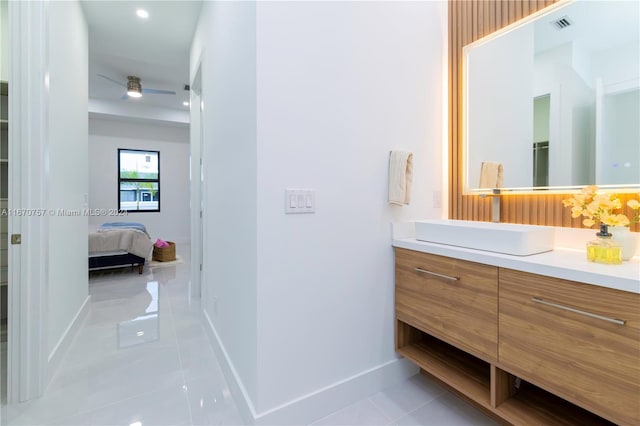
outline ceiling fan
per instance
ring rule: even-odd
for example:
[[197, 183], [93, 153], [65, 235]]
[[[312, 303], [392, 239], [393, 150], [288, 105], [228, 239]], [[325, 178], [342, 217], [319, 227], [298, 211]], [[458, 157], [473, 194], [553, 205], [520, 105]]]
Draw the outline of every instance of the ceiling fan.
[[102, 74], [97, 75], [101, 77], [127, 89], [127, 93], [120, 98], [125, 99], [132, 97], [137, 98], [142, 96], [142, 94], [163, 94], [174, 95], [177, 93], [174, 91], [165, 90], [146, 88], [142, 88], [141, 82], [139, 77], [133, 76], [128, 76], [126, 84], [111, 78]]

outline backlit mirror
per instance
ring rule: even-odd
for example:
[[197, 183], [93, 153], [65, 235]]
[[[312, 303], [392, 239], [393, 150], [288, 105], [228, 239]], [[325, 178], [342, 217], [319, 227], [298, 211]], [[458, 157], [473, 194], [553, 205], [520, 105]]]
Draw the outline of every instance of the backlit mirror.
[[464, 194], [480, 193], [496, 187], [517, 191], [571, 190], [590, 184], [622, 191], [640, 190], [640, 1], [576, 1], [558, 3], [500, 31], [466, 46], [463, 51], [464, 112], [463, 117], [463, 170]]

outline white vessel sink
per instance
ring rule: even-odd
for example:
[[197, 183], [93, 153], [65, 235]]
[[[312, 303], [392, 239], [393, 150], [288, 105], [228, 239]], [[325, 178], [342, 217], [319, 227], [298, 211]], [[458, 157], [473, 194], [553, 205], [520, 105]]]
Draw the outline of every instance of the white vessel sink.
[[513, 255], [525, 256], [553, 250], [554, 242], [554, 229], [550, 227], [531, 225], [454, 220], [424, 220], [415, 222], [416, 239], [422, 241]]

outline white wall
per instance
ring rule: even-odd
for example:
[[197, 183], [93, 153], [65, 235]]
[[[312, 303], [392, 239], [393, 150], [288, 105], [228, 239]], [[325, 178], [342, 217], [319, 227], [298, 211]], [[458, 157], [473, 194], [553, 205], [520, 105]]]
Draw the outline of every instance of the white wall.
[[[570, 95], [571, 115], [571, 136], [570, 143], [571, 155], [568, 162], [564, 163], [566, 169], [566, 164], [571, 164], [571, 171], [570, 182], [574, 185], [588, 185], [594, 182], [595, 172], [595, 114], [596, 94], [595, 89], [586, 84], [575, 71], [571, 69], [568, 73], [569, 86], [571, 91]], [[562, 165], [556, 163], [556, 169], [563, 169]], [[553, 158], [557, 162], [560, 158]]]
[[[84, 196], [88, 191], [88, 168], [85, 160], [88, 156], [87, 136], [88, 56], [87, 26], [79, 3], [75, 1], [53, 2], [49, 5], [50, 11], [49, 45], [50, 77], [49, 108], [49, 208], [81, 211], [84, 206]], [[87, 297], [88, 291], [87, 264], [87, 236], [86, 232], [88, 220], [86, 216], [54, 216], [49, 218], [49, 275], [48, 298], [48, 348], [50, 353], [62, 338]]]
[[474, 111], [468, 115], [468, 128], [464, 130], [467, 139], [466, 146], [467, 151], [463, 157], [467, 173], [466, 182], [469, 188], [478, 188], [482, 161], [497, 161], [504, 165], [504, 187], [531, 187], [533, 179], [533, 97], [532, 90], [534, 78], [533, 69], [534, 34], [532, 26], [524, 26], [511, 31], [508, 35], [495, 38], [490, 42], [473, 48], [469, 55], [466, 67], [472, 70], [468, 76], [467, 98], [468, 102], [467, 111]]
[[218, 342], [228, 356], [229, 367], [233, 369], [246, 399], [251, 403], [256, 397], [257, 339], [257, 192], [256, 99], [256, 41], [255, 2], [204, 2], [191, 53], [191, 74], [195, 73], [198, 59], [202, 58], [202, 101], [205, 107], [202, 113], [204, 188], [204, 209], [203, 308], [218, 338]]
[[181, 110], [171, 109], [142, 104], [126, 103], [101, 99], [90, 99], [88, 106], [90, 116], [101, 116], [108, 119], [115, 119], [124, 117], [141, 122], [156, 123], [160, 121], [181, 125], [188, 126], [189, 122], [189, 112]]
[[626, 83], [631, 85], [631, 87], [637, 87], [639, 82], [640, 68], [640, 42], [637, 40], [613, 48], [600, 51], [592, 55], [592, 61], [590, 65], [593, 67], [593, 76], [602, 78], [605, 88]]
[[[405, 3], [383, 2], [304, 2], [257, 4], [258, 125], [258, 411], [265, 411], [395, 359], [393, 340], [393, 253], [390, 243], [389, 223], [395, 219], [438, 218], [441, 210], [432, 208], [432, 192], [441, 189], [442, 105], [442, 45], [446, 32], [446, 3], [429, 2]], [[412, 204], [408, 207], [391, 207], [386, 203], [389, 150], [398, 148], [415, 152], [415, 172]], [[313, 215], [285, 215], [283, 209], [284, 190], [288, 187], [316, 188], [317, 210]]]
[[[390, 221], [442, 217], [442, 209], [433, 207], [433, 196], [442, 190], [443, 90], [446, 86], [446, 2], [281, 2], [227, 3], [206, 3], [192, 49], [192, 73], [199, 55], [203, 52], [204, 132], [207, 240], [213, 242], [206, 248], [203, 304], [212, 321], [217, 337], [245, 390], [257, 423], [308, 422], [401, 377], [399, 371], [361, 387], [348, 385], [396, 364], [393, 337], [393, 254], [390, 238]], [[386, 201], [388, 156], [391, 149], [408, 149], [415, 154], [413, 199], [410, 207], [389, 206]], [[309, 215], [284, 215], [284, 190], [288, 187], [314, 188], [317, 192], [317, 212]], [[326, 397], [323, 405], [313, 403], [326, 393], [340, 394], [340, 401]], [[217, 181], [224, 176], [234, 176], [223, 185]]]
[[182, 126], [165, 126], [161, 124], [149, 124], [91, 118], [89, 122], [89, 143], [88, 154], [90, 171], [89, 176], [89, 208], [94, 209], [118, 209], [117, 174], [117, 148], [151, 150], [160, 151], [160, 181], [161, 201], [160, 212], [152, 212], [130, 213], [126, 216], [91, 216], [88, 221], [95, 226], [107, 222], [123, 221], [144, 223], [152, 239], [160, 238], [184, 244], [190, 240], [189, 193], [189, 128]]
[[594, 166], [594, 134], [595, 92], [582, 77], [591, 73], [591, 70], [584, 68], [578, 73], [574, 67], [575, 48], [570, 42], [546, 51], [535, 56], [534, 73], [534, 96], [550, 94], [549, 151], [549, 186], [585, 185], [593, 182]]

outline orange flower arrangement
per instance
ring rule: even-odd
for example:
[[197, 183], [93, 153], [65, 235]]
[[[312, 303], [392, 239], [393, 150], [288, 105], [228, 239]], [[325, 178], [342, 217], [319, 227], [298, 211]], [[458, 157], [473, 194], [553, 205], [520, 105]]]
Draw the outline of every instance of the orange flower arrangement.
[[629, 219], [625, 214], [614, 214], [613, 211], [622, 208], [622, 203], [615, 193], [597, 193], [598, 189], [596, 185], [584, 187], [581, 192], [573, 197], [562, 200], [564, 207], [571, 207], [572, 217], [576, 218], [584, 215], [583, 225], [587, 227], [591, 227], [597, 222], [610, 226], [628, 226], [632, 223], [640, 222], [640, 201], [634, 199], [627, 201], [627, 206], [634, 210], [635, 214], [633, 218]]

